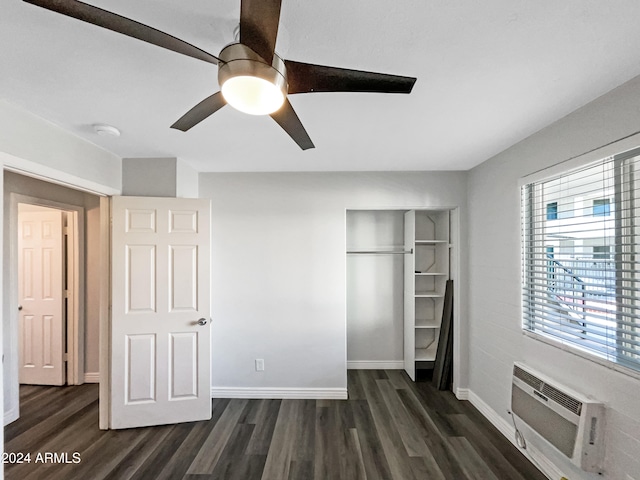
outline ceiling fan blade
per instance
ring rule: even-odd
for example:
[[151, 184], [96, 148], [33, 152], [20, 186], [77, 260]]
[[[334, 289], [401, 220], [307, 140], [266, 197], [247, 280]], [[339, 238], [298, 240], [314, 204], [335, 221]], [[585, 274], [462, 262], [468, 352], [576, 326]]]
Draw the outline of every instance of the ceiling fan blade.
[[170, 127], [185, 132], [211, 115], [227, 104], [222, 95], [221, 92], [217, 92], [204, 100], [195, 106], [184, 115]]
[[85, 3], [74, 0], [23, 0], [26, 2], [89, 23], [165, 48], [172, 51], [214, 64], [218, 64], [218, 58], [184, 41], [156, 29], [119, 15]]
[[385, 93], [410, 93], [417, 78], [331, 67], [285, 60], [289, 89], [288, 94], [319, 92], [362, 92]]
[[240, 42], [246, 45], [263, 58], [267, 64], [271, 65], [274, 53], [279, 23], [281, 6], [281, 0], [242, 0], [241, 5], [240, 28]]
[[288, 99], [285, 99], [283, 106], [277, 111], [270, 115], [289, 135], [300, 147], [303, 151], [315, 147], [290, 103]]

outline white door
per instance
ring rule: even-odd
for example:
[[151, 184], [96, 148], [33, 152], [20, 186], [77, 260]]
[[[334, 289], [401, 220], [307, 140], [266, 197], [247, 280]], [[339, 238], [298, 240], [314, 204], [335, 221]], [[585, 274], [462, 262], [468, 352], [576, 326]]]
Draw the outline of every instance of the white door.
[[412, 210], [405, 213], [404, 228], [405, 251], [413, 251], [414, 254], [404, 255], [404, 368], [411, 380], [415, 381], [416, 368], [415, 367], [415, 240], [415, 211]]
[[201, 199], [155, 198], [146, 197], [114, 197], [112, 203], [112, 300], [110, 428], [125, 428], [211, 419], [210, 372], [210, 278], [210, 201]]
[[61, 385], [65, 384], [64, 340], [66, 321], [64, 317], [63, 300], [63, 238], [62, 211], [50, 209], [43, 209], [39, 211], [20, 212], [18, 216], [18, 231], [19, 335], [19, 383], [24, 384]]

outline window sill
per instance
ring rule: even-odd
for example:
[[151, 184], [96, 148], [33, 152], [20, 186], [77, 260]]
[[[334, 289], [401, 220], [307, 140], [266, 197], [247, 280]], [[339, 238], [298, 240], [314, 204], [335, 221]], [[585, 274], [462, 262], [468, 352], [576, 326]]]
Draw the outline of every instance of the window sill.
[[564, 351], [582, 358], [635, 379], [640, 380], [640, 372], [618, 364], [609, 360], [595, 356], [595, 355], [581, 350], [573, 346], [547, 336], [527, 330], [523, 330], [523, 335], [532, 339], [560, 349]]

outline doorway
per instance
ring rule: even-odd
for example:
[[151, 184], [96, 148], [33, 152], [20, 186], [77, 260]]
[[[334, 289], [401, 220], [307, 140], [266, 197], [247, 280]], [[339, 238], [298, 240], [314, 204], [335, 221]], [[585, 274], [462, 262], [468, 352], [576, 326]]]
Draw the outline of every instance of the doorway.
[[80, 280], [82, 251], [78, 226], [78, 219], [84, 212], [44, 206], [32, 203], [18, 203], [17, 241], [18, 287], [18, 331], [19, 383], [31, 385], [54, 385], [79, 384], [85, 382], [82, 373], [84, 369], [77, 356], [84, 339], [78, 338], [79, 324], [84, 323], [77, 301], [83, 297], [83, 286]]
[[[102, 264], [100, 260], [102, 203], [100, 197], [5, 171], [5, 256], [8, 260], [4, 276], [8, 291], [3, 328], [5, 334], [4, 355], [5, 425], [20, 417], [20, 383], [76, 385], [99, 381], [99, 318], [102, 314], [102, 298], [100, 274]], [[29, 313], [22, 293], [24, 282], [19, 281], [21, 263], [24, 259], [24, 252], [20, 252], [19, 236], [23, 234], [19, 222], [20, 215], [37, 215], [46, 211], [58, 216], [63, 223], [57, 230], [50, 225], [38, 229], [46, 228], [48, 236], [61, 236], [60, 246], [64, 260], [58, 268], [58, 286], [51, 284], [47, 288], [62, 290], [60, 321], [66, 315], [67, 321], [54, 328], [55, 316], [48, 313], [47, 325], [32, 312], [28, 332], [23, 331], [24, 322], [23, 313]], [[23, 354], [30, 353], [25, 347], [35, 348], [40, 343], [44, 352], [37, 352], [42, 360], [45, 353], [49, 359], [40, 362], [40, 370], [57, 371], [56, 380], [24, 377], [24, 365], [30, 363], [35, 371], [36, 362], [24, 362]], [[52, 279], [55, 261], [52, 251], [47, 252], [46, 266], [41, 253], [31, 251], [31, 261], [37, 260]], [[57, 335], [57, 343], [43, 343], [44, 338], [50, 339]], [[37, 341], [29, 343], [24, 341], [34, 335]], [[58, 358], [58, 367], [50, 360]], [[30, 192], [40, 195], [35, 197]]]

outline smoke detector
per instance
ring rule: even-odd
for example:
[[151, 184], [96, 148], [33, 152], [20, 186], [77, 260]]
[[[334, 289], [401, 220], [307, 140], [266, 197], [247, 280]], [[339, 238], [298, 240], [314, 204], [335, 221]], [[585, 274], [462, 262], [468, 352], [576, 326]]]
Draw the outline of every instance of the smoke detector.
[[108, 136], [119, 137], [121, 133], [116, 127], [110, 125], [104, 124], [96, 124], [92, 126], [96, 133], [101, 136]]

